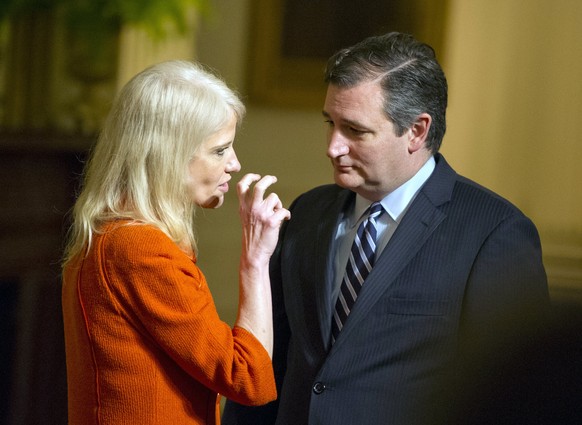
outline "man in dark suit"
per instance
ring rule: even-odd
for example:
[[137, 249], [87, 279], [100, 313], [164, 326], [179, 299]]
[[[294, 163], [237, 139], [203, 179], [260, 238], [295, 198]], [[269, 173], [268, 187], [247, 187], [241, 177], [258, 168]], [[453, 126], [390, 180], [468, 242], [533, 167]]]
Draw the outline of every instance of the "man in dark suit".
[[[510, 330], [526, 316], [543, 314], [548, 306], [548, 291], [537, 230], [531, 221], [510, 202], [456, 173], [438, 152], [446, 128], [447, 81], [432, 48], [405, 34], [392, 33], [378, 37], [373, 37], [335, 54], [329, 61], [325, 76], [329, 86], [322, 115], [329, 126], [327, 154], [333, 163], [335, 184], [319, 187], [300, 196], [291, 206], [292, 218], [282, 230], [279, 244], [271, 263], [275, 328], [275, 348], [273, 361], [279, 389], [279, 400], [262, 408], [248, 408], [227, 402], [223, 424], [331, 425], [378, 424], [405, 425], [434, 423], [453, 394], [451, 384], [475, 346]], [[367, 208], [378, 202], [383, 207], [372, 218]], [[364, 227], [372, 220], [374, 229]]]

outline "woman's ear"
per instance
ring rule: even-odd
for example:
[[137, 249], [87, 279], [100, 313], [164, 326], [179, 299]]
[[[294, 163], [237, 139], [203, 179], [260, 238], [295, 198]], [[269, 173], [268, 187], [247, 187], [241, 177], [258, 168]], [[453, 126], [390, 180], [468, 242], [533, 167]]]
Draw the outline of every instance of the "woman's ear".
[[427, 113], [423, 113], [418, 116], [416, 120], [408, 131], [410, 135], [408, 149], [411, 154], [425, 147], [425, 143], [428, 136], [429, 131], [432, 121], [432, 117]]

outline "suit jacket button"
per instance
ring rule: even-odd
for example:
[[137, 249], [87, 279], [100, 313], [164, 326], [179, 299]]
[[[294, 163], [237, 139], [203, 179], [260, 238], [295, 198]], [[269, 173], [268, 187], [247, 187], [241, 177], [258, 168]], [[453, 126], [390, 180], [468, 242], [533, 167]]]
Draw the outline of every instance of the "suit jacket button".
[[313, 392], [318, 395], [324, 392], [325, 388], [325, 386], [324, 384], [320, 382], [316, 382], [313, 386]]

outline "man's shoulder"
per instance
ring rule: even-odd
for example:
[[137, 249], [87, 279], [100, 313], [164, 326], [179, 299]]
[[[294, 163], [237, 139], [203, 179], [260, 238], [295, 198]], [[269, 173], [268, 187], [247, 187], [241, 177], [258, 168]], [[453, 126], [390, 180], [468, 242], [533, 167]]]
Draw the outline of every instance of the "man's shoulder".
[[344, 207], [355, 194], [348, 190], [340, 187], [334, 184], [327, 184], [315, 187], [300, 195], [294, 200], [290, 207], [293, 219], [297, 219], [301, 217], [311, 220], [317, 217], [327, 216], [331, 212], [340, 212]]
[[323, 185], [317, 186], [303, 193], [300, 197], [313, 198], [326, 197], [330, 197], [335, 198], [339, 194], [348, 191], [335, 184], [325, 184]]
[[464, 209], [474, 209], [496, 211], [502, 215], [511, 214], [523, 215], [519, 208], [506, 198], [489, 188], [465, 176], [456, 173], [444, 159], [441, 155], [439, 161], [441, 168], [437, 167], [438, 172], [431, 181], [432, 185], [427, 185], [432, 195], [432, 199], [436, 199], [434, 193], [439, 194], [439, 200], [450, 208], [458, 207]]
[[455, 196], [465, 199], [467, 201], [472, 200], [472, 203], [482, 208], [487, 207], [507, 213], [523, 214], [519, 208], [508, 199], [496, 192], [466, 177], [459, 175], [455, 184], [454, 190], [453, 192]]
[[351, 192], [338, 186], [335, 184], [325, 184], [313, 188], [301, 194], [294, 200], [293, 204], [298, 204], [302, 205], [306, 204], [332, 202], [338, 199], [338, 196], [347, 195]]

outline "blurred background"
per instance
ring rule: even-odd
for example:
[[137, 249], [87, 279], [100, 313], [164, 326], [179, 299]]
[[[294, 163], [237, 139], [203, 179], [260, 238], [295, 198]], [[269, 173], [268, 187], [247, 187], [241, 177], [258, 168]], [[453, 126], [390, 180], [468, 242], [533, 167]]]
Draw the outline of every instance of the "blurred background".
[[[582, 109], [582, 3], [578, 0], [372, 0], [364, 1], [342, 0], [139, 0], [135, 1], [3, 0], [0, 14], [0, 424], [66, 424], [66, 383], [60, 302], [60, 259], [69, 208], [74, 200], [83, 163], [116, 91], [133, 75], [152, 63], [168, 59], [197, 59], [218, 71], [243, 97], [249, 110], [235, 144], [244, 171], [278, 175], [277, 191], [286, 205], [308, 188], [332, 181], [331, 168], [325, 155], [325, 128], [320, 114], [326, 90], [321, 80], [325, 59], [338, 48], [349, 45], [366, 36], [394, 30], [409, 32], [434, 45], [449, 81], [448, 129], [441, 151], [456, 170], [510, 199], [535, 222], [540, 233], [553, 303], [582, 306], [582, 143], [578, 128]], [[220, 314], [229, 324], [235, 320], [237, 301], [237, 270], [240, 240], [236, 195], [231, 191], [222, 209], [198, 212], [199, 263], [210, 284]]]

